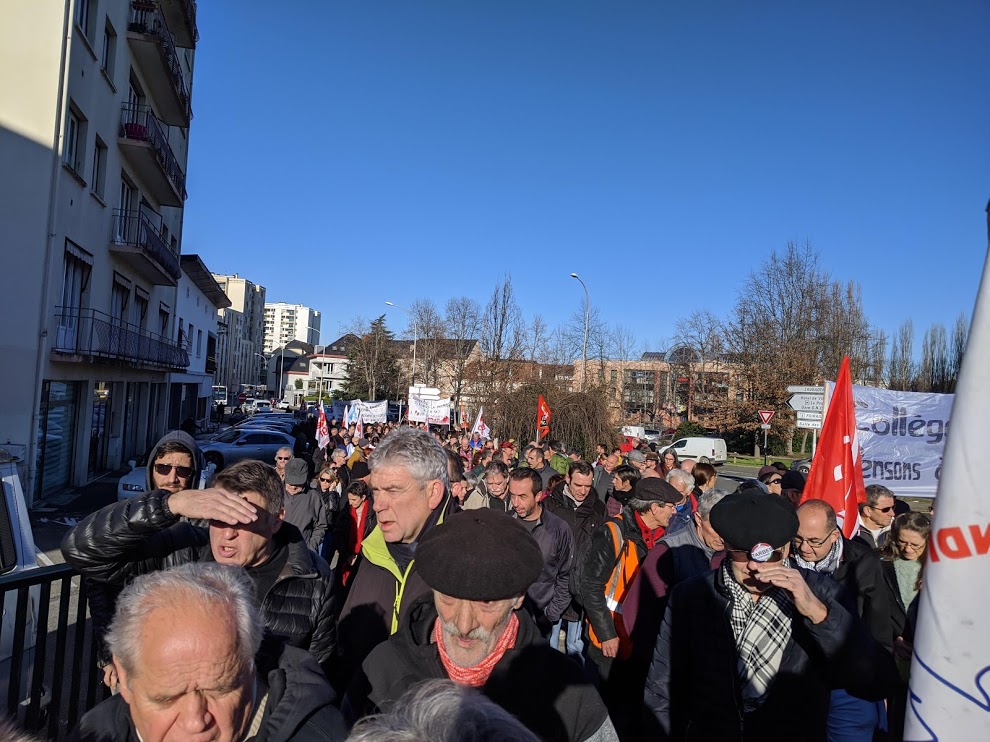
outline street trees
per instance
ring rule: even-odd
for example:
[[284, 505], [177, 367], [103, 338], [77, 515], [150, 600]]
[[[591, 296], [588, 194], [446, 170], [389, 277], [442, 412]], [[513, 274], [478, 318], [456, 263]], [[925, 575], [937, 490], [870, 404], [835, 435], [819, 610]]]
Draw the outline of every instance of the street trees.
[[372, 400], [397, 398], [401, 386], [399, 366], [396, 359], [393, 333], [385, 326], [385, 315], [381, 315], [368, 324], [358, 320], [350, 331], [358, 338], [348, 349], [348, 363], [344, 387], [338, 396], [345, 399], [355, 399]]

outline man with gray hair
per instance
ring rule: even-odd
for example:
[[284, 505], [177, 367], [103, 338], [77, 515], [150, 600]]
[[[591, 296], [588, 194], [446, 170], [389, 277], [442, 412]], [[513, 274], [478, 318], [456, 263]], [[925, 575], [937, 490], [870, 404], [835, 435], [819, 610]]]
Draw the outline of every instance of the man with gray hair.
[[430, 591], [416, 570], [415, 559], [418, 541], [434, 527], [440, 524], [457, 507], [450, 493], [448, 458], [445, 450], [428, 432], [410, 428], [401, 428], [388, 434], [369, 457], [370, 479], [377, 525], [363, 541], [346, 600], [339, 616], [338, 631], [341, 656], [334, 682], [341, 691], [373, 648], [395, 633], [408, 606]]
[[346, 735], [343, 719], [332, 705], [333, 693], [316, 661], [305, 651], [285, 645], [278, 646], [273, 669], [260, 675], [254, 661], [261, 645], [264, 624], [256, 603], [252, 581], [241, 568], [202, 563], [184, 565], [138, 577], [121, 593], [107, 640], [120, 683], [120, 692], [84, 714], [71, 738], [83, 742], [132, 742], [171, 739], [207, 739], [268, 741], [297, 740], [344, 740]]
[[677, 491], [685, 495], [685, 499], [682, 504], [678, 506], [677, 510], [666, 530], [666, 535], [671, 535], [692, 524], [694, 510], [691, 496], [697, 494], [695, 490], [696, 480], [694, 476], [681, 468], [675, 468], [668, 472], [665, 478]]

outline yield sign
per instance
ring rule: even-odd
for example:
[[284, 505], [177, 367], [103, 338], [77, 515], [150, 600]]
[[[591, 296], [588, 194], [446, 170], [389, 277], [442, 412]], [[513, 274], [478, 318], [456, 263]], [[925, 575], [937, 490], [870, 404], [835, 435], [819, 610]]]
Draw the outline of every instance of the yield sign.
[[775, 414], [775, 410], [759, 410], [758, 413], [763, 424], [768, 424]]

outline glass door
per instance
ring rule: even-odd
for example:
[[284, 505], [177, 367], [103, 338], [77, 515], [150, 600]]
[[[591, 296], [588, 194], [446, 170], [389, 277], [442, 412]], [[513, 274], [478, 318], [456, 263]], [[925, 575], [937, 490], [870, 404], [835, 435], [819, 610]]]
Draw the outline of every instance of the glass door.
[[96, 382], [92, 402], [91, 437], [89, 451], [89, 467], [88, 472], [89, 478], [94, 478], [108, 471], [107, 458], [109, 440], [112, 421], [111, 415], [112, 389], [112, 382]]

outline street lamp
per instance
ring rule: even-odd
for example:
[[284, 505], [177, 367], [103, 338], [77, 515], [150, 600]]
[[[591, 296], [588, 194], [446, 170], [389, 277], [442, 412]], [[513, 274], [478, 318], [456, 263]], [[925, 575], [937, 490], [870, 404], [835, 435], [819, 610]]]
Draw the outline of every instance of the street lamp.
[[408, 309], [400, 305], [398, 305], [390, 301], [385, 301], [385, 304], [405, 312], [412, 319], [414, 332], [413, 357], [411, 386], [415, 386], [416, 362], [416, 353], [418, 337], [418, 324], [415, 315]]
[[582, 352], [582, 367], [581, 390], [583, 393], [584, 389], [586, 376], [587, 348], [590, 319], [590, 301], [587, 287], [584, 282], [577, 273], [572, 272], [569, 276], [579, 281], [583, 288], [585, 293], [585, 311], [584, 334]]

